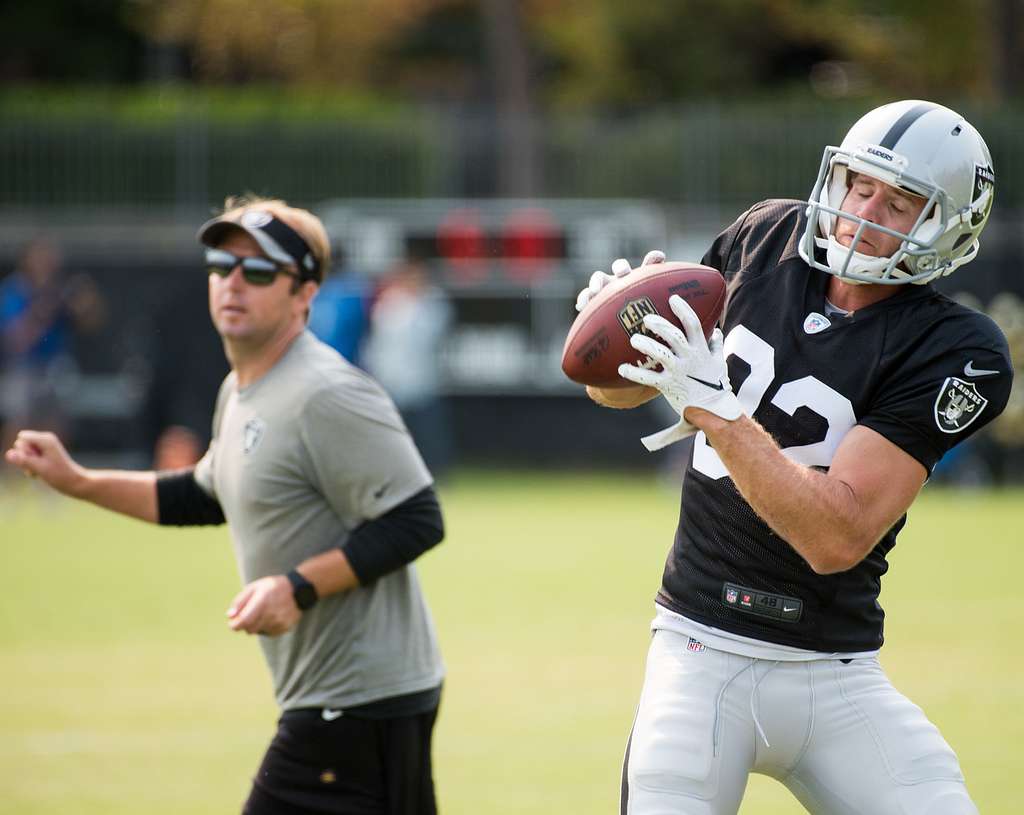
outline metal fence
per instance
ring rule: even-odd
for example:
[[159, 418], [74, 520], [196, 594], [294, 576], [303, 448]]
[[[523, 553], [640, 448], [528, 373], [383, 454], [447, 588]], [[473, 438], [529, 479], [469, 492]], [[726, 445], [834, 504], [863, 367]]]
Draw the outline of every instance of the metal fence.
[[[500, 144], [493, 117], [474, 113], [419, 111], [385, 121], [295, 122], [253, 119], [242, 123], [195, 117], [147, 122], [99, 119], [15, 119], [5, 115], [0, 123], [0, 207], [103, 206], [107, 205], [207, 207], [229, 194], [247, 190], [276, 195], [307, 204], [333, 197], [451, 197], [496, 195]], [[782, 104], [755, 108], [708, 104], [621, 118], [575, 117], [546, 118], [535, 123], [541, 197], [638, 197], [672, 203], [738, 207], [766, 197], [807, 196], [824, 146], [837, 143], [860, 111], [856, 109]], [[994, 157], [1000, 204], [1018, 208], [1024, 203], [1024, 114], [1017, 111], [966, 111], [988, 140]]]

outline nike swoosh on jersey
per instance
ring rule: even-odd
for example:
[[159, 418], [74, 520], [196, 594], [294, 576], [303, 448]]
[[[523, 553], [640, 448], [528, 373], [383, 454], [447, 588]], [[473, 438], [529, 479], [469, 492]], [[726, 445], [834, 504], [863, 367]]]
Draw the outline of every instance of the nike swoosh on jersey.
[[687, 377], [694, 381], [713, 389], [718, 391], [724, 390], [724, 385], [720, 380], [717, 384], [711, 383], [706, 381], [690, 375], [687, 375]]
[[964, 371], [965, 375], [974, 377], [981, 376], [995, 375], [1001, 372], [996, 370], [974, 369], [973, 364], [973, 360], [969, 360], [964, 367]]
[[335, 710], [324, 708], [321, 714], [323, 720], [328, 722], [336, 720], [343, 715], [343, 710]]

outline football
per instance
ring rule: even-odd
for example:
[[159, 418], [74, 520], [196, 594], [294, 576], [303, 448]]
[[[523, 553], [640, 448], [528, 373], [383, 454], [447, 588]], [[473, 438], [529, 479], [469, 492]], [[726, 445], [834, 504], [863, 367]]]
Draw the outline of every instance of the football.
[[679, 322], [669, 306], [669, 298], [674, 294], [681, 296], [697, 313], [706, 337], [710, 336], [724, 308], [726, 289], [724, 278], [717, 270], [690, 262], [664, 262], [641, 267], [608, 283], [580, 312], [570, 328], [563, 350], [561, 368], [568, 378], [578, 383], [605, 388], [622, 388], [636, 385], [618, 376], [618, 366], [623, 363], [638, 365], [650, 364], [647, 357], [630, 346], [630, 337], [636, 332], [651, 333], [644, 329], [642, 321], [646, 314], [660, 314], [678, 327]]

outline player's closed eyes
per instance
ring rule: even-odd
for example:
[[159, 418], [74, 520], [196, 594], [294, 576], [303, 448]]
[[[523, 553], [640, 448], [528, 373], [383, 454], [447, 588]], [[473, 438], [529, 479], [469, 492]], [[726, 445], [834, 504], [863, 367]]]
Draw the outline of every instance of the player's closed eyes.
[[[902, 215], [908, 210], [909, 202], [905, 199], [901, 197], [894, 197], [888, 203], [888, 208], [898, 215]], [[875, 192], [874, 188], [868, 185], [862, 185], [858, 184], [854, 186], [854, 191], [861, 199], [866, 201], [872, 198]]]
[[207, 249], [205, 255], [206, 270], [208, 274], [215, 274], [227, 278], [239, 264], [244, 278], [249, 284], [259, 286], [267, 286], [272, 284], [278, 274], [283, 274], [293, 277], [299, 276], [295, 273], [269, 259], [262, 257], [241, 257], [221, 249]]

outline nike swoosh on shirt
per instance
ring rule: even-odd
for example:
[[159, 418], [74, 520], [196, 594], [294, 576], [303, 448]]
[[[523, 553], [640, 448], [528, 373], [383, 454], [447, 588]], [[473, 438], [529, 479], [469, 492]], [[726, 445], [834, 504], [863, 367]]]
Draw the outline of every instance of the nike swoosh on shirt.
[[328, 722], [333, 721], [342, 716], [344, 711], [340, 710], [333, 710], [325, 708], [322, 711], [321, 715], [323, 720]]
[[694, 381], [713, 389], [718, 391], [724, 390], [724, 385], [720, 380], [717, 384], [711, 383], [706, 381], [690, 375], [687, 375], [687, 377]]
[[995, 375], [1001, 372], [996, 370], [974, 369], [973, 364], [973, 360], [969, 360], [967, 364], [965, 365], [964, 370], [965, 375], [975, 377], [980, 376]]

